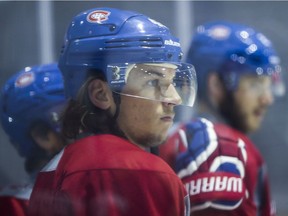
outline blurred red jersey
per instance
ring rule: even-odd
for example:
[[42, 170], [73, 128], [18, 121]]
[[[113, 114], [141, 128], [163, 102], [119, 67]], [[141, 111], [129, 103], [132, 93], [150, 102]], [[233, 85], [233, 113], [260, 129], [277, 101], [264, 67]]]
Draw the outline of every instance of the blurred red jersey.
[[160, 146], [159, 154], [175, 171], [185, 184], [190, 196], [191, 208], [191, 215], [195, 216], [270, 216], [275, 215], [275, 209], [271, 204], [268, 180], [265, 165], [261, 155], [249, 138], [245, 135], [223, 124], [215, 124], [205, 119], [195, 120], [186, 124], [180, 125], [175, 129], [172, 132], [166, 143]]
[[7, 216], [27, 216], [28, 214], [28, 208], [29, 200], [32, 190], [32, 186], [30, 185], [10, 185], [0, 189], [0, 215]]

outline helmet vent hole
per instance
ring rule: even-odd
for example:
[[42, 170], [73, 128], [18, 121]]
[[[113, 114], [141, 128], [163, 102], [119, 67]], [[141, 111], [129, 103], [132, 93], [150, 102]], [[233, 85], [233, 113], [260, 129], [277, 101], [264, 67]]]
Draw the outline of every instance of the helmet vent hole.
[[110, 25], [109, 30], [111, 32], [115, 31], [116, 27], [115, 25]]

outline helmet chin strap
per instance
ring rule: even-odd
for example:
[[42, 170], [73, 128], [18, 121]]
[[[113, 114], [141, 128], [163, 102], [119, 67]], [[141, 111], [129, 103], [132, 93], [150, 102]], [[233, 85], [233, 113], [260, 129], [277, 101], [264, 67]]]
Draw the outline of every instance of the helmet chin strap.
[[112, 93], [112, 94], [116, 107], [115, 113], [113, 115], [110, 113], [111, 114], [110, 116], [108, 129], [110, 133], [123, 138], [126, 139], [127, 139], [126, 135], [125, 134], [120, 128], [118, 125], [117, 120], [117, 119], [119, 115], [121, 99], [120, 94], [113, 92]]
[[112, 92], [113, 98], [116, 106], [116, 110], [114, 116], [113, 115], [113, 120], [116, 122], [117, 119], [119, 114], [120, 109], [121, 99], [120, 94], [115, 92]]

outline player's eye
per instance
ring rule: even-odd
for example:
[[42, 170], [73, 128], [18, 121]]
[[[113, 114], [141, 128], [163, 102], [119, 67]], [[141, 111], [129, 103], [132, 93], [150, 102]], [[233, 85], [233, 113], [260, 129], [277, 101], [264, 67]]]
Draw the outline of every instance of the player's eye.
[[159, 85], [159, 80], [157, 79], [153, 79], [155, 80], [151, 80], [147, 81], [146, 85], [152, 87], [158, 87]]

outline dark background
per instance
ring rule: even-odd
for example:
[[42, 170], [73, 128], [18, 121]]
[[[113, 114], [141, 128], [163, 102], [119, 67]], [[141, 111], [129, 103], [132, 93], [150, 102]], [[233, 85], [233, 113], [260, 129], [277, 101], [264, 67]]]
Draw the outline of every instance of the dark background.
[[[64, 33], [72, 17], [82, 11], [90, 8], [105, 6], [133, 10], [143, 13], [166, 25], [181, 39], [184, 52], [188, 49], [189, 42], [191, 37], [192, 29], [197, 25], [207, 21], [218, 19], [234, 21], [250, 25], [262, 32], [271, 39], [282, 60], [285, 83], [287, 83], [287, 71], [288, 27], [287, 20], [288, 2], [282, 1], [140, 1], [54, 1], [50, 2], [40, 1], [0, 1], [0, 86], [14, 73], [22, 69], [26, 66], [56, 61], [63, 41]], [[267, 162], [273, 196], [276, 201], [279, 215], [288, 215], [288, 187], [286, 182], [288, 177], [287, 157], [288, 153], [288, 123], [287, 119], [288, 109], [287, 95], [277, 99], [268, 114], [261, 129], [251, 137], [255, 142]], [[0, 126], [0, 186], [10, 183], [25, 182], [28, 178], [23, 167], [23, 159], [18, 156], [15, 149], [10, 145], [7, 137]], [[185, 116], [181, 118], [189, 118], [191, 110], [185, 110]]]

